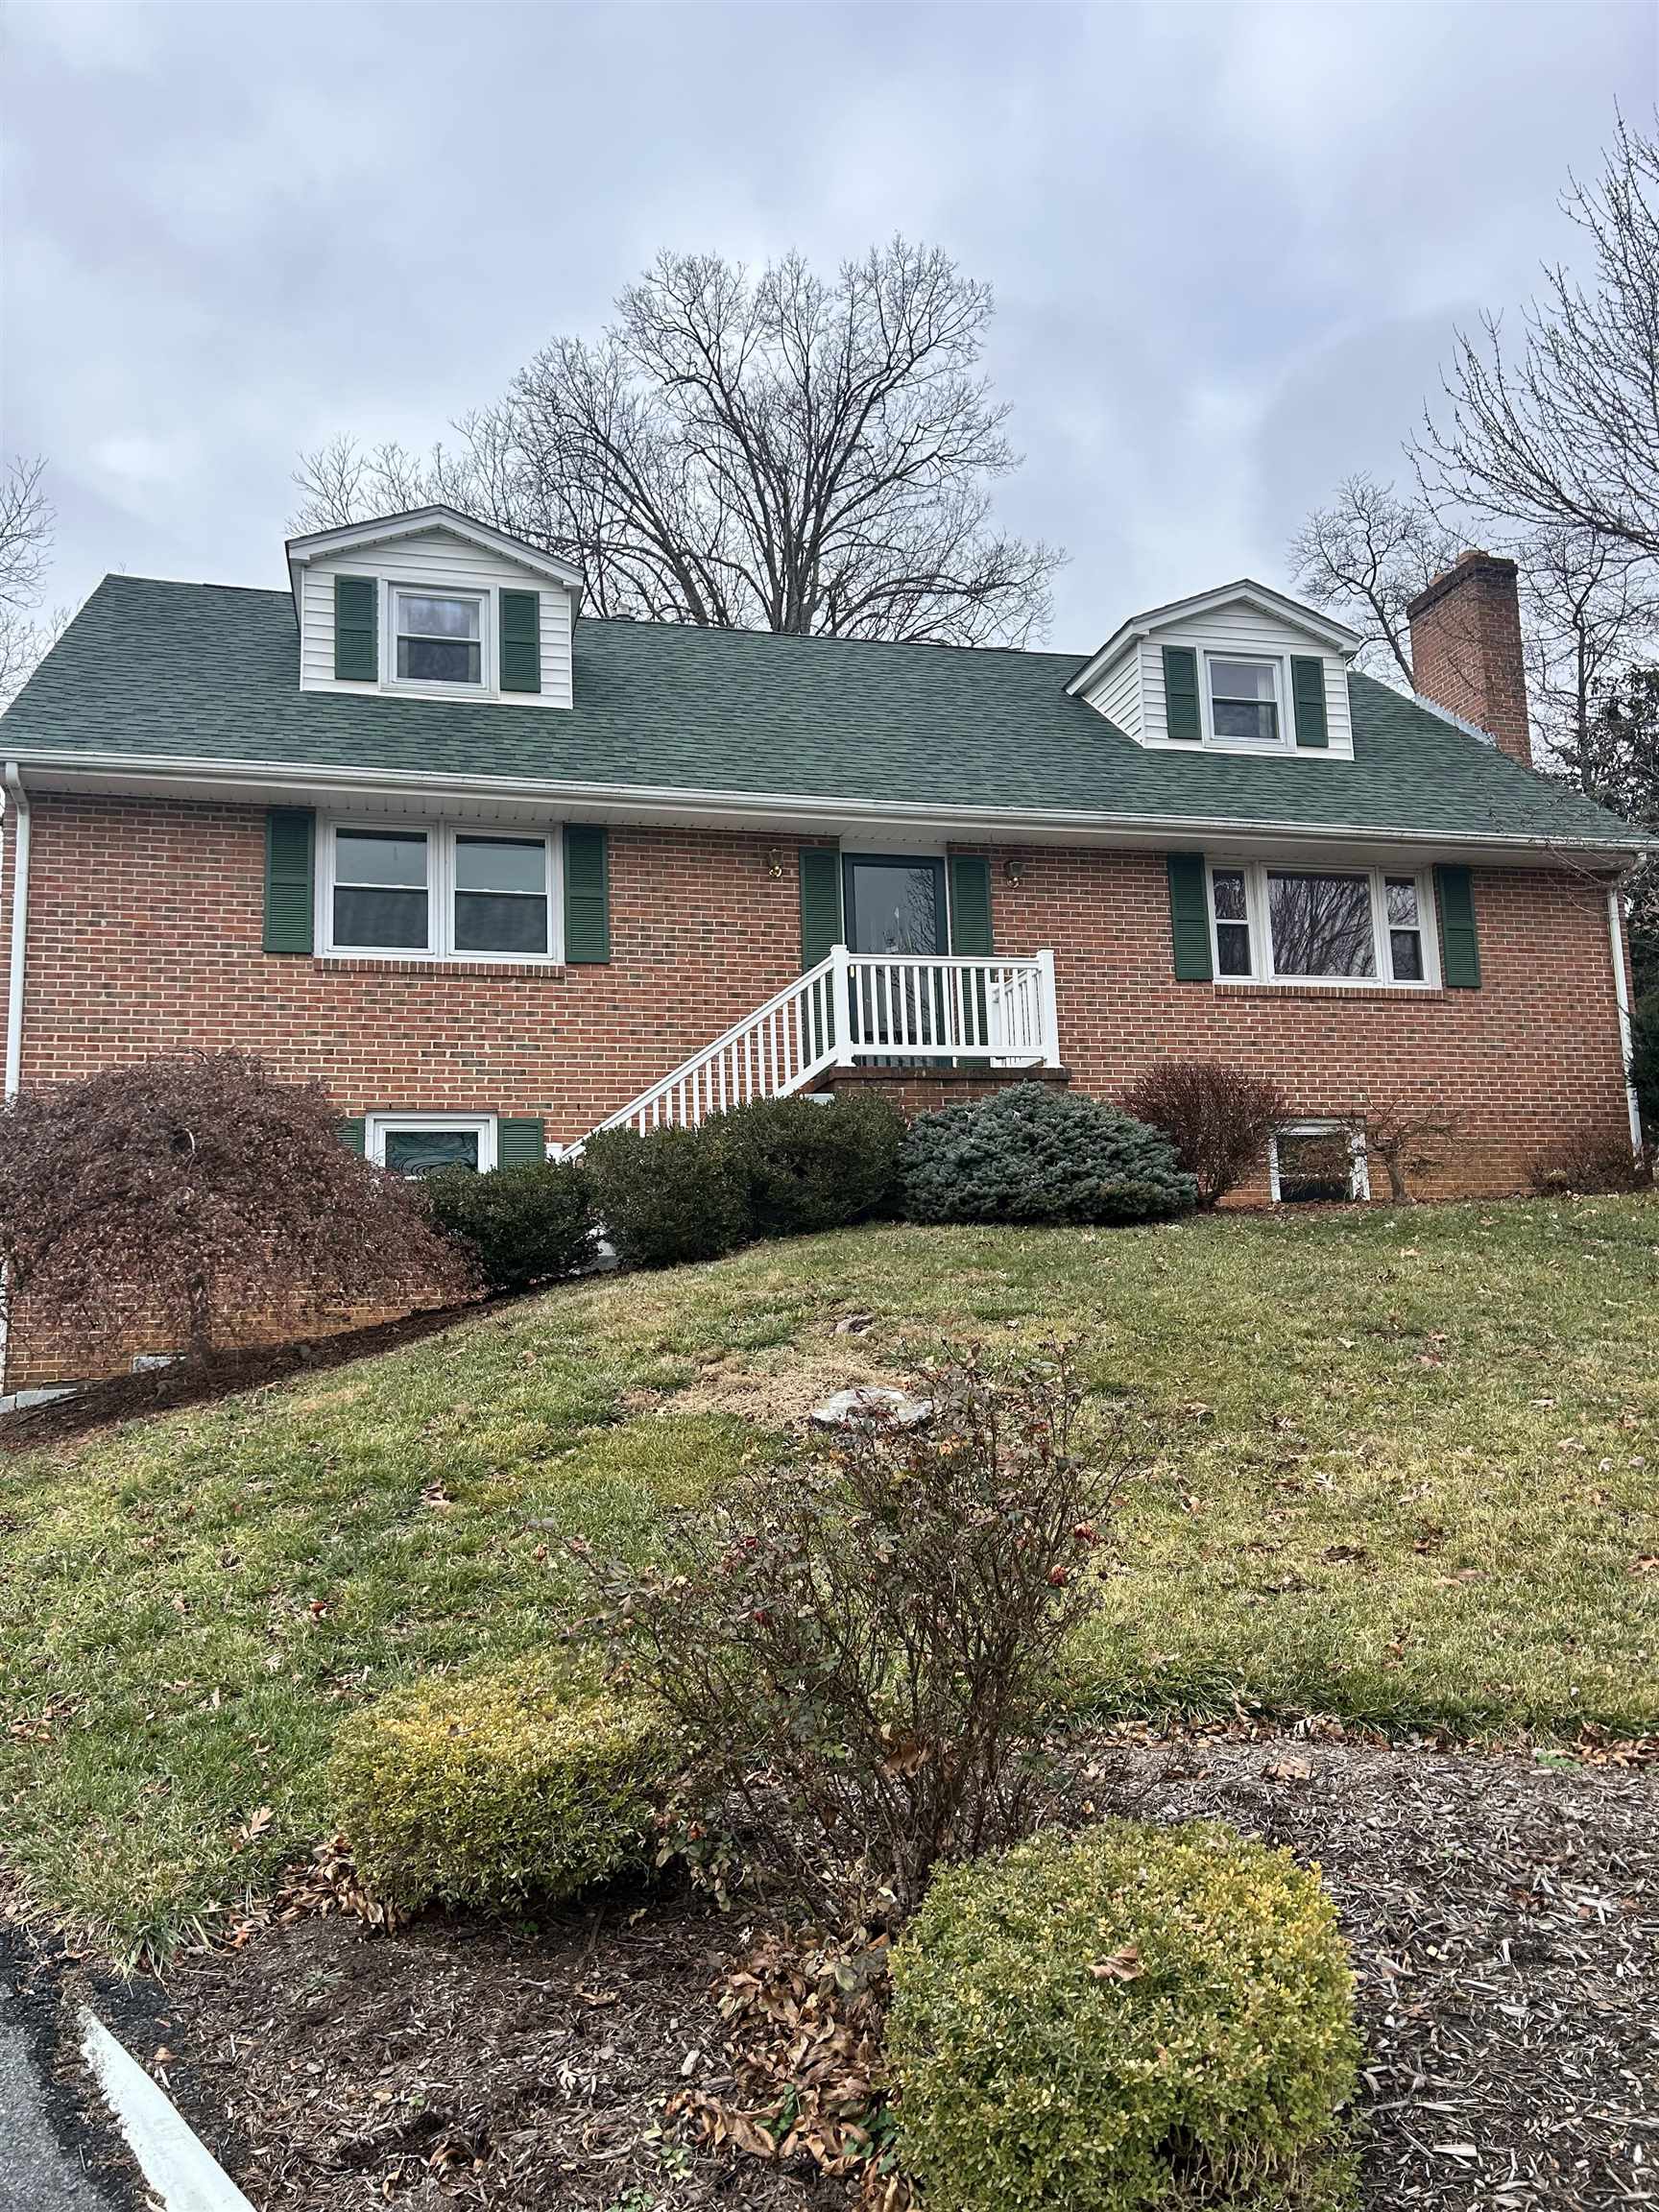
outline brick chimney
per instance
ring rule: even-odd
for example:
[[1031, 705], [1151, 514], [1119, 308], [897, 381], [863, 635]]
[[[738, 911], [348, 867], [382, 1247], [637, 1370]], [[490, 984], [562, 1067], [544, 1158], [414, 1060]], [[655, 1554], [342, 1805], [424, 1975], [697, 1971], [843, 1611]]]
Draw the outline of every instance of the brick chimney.
[[1477, 549], [1466, 551], [1407, 606], [1414, 679], [1418, 693], [1488, 733], [1506, 755], [1527, 766], [1532, 763], [1514, 560]]

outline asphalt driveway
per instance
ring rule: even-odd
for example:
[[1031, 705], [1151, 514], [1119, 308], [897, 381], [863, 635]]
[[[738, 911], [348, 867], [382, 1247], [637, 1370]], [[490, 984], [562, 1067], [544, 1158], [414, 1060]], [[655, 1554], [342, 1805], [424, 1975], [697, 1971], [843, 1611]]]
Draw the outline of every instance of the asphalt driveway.
[[50, 2061], [58, 2023], [56, 1999], [29, 1997], [17, 1987], [13, 1959], [0, 1949], [0, 2212], [125, 2212], [131, 2200], [89, 2171], [108, 2153], [105, 2138], [88, 2122], [76, 2098], [51, 2079]]

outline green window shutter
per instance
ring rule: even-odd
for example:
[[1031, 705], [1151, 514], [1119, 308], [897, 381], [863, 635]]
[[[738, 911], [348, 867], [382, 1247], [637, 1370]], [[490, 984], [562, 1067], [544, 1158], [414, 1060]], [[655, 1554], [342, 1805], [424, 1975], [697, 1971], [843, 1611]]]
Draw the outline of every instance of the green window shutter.
[[1324, 662], [1321, 659], [1295, 657], [1291, 661], [1295, 743], [1300, 748], [1326, 749], [1329, 743], [1325, 691]]
[[543, 1119], [540, 1118], [519, 1118], [498, 1117], [496, 1127], [496, 1164], [502, 1167], [542, 1164], [546, 1157]]
[[1213, 970], [1205, 862], [1201, 853], [1169, 853], [1167, 866], [1173, 949], [1174, 974], [1178, 980], [1213, 981]]
[[841, 856], [835, 846], [809, 846], [799, 848], [798, 862], [801, 926], [801, 962], [803, 971], [817, 965], [843, 937], [841, 877]]
[[341, 1139], [348, 1148], [361, 1157], [366, 1157], [366, 1117], [345, 1118], [340, 1124]]
[[307, 954], [313, 951], [315, 816], [310, 809], [272, 808], [267, 811], [263, 948], [268, 953]]
[[952, 855], [950, 862], [950, 950], [957, 957], [989, 957], [993, 950], [992, 930], [990, 862], [983, 856]]
[[1435, 900], [1438, 917], [1443, 985], [1453, 988], [1480, 988], [1481, 978], [1471, 873], [1468, 867], [1447, 865], [1434, 868]]
[[601, 825], [566, 824], [564, 834], [565, 959], [568, 963], [600, 964], [610, 961], [608, 830]]
[[499, 594], [499, 687], [506, 692], [532, 693], [540, 692], [539, 592], [502, 589]]
[[1173, 741], [1201, 741], [1202, 733], [1199, 702], [1196, 653], [1194, 649], [1164, 646], [1163, 656], [1166, 714], [1166, 734]]
[[373, 579], [337, 575], [334, 581], [334, 613], [335, 621], [334, 672], [336, 680], [373, 683], [378, 677], [378, 586]]

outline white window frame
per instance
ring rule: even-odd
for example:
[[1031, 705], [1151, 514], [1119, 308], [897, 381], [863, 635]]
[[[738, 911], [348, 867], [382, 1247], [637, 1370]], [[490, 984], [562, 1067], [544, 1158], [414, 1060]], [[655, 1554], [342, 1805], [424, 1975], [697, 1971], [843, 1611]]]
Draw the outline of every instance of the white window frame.
[[395, 1131], [440, 1132], [452, 1131], [475, 1134], [478, 1139], [478, 1172], [492, 1171], [497, 1165], [497, 1118], [492, 1114], [389, 1112], [367, 1115], [365, 1121], [365, 1153], [373, 1164], [384, 1167], [387, 1136]]
[[[1438, 933], [1431, 870], [1408, 866], [1370, 865], [1311, 858], [1253, 859], [1217, 854], [1206, 856], [1206, 888], [1214, 981], [1220, 985], [1272, 985], [1283, 989], [1380, 990], [1403, 993], [1433, 992], [1441, 988]], [[1336, 976], [1280, 974], [1274, 970], [1266, 880], [1270, 872], [1363, 878], [1368, 881], [1376, 972], [1369, 975]], [[1251, 973], [1241, 975], [1221, 973], [1214, 881], [1216, 873], [1243, 873], [1251, 951]], [[1416, 890], [1424, 972], [1422, 978], [1394, 977], [1384, 885], [1388, 879], [1412, 881]]]
[[[344, 816], [325, 818], [320, 824], [315, 942], [327, 958], [540, 968], [563, 966], [563, 840], [558, 827], [421, 818], [405, 819]], [[343, 944], [333, 934], [338, 834], [355, 831], [425, 836], [427, 856], [428, 935], [424, 948], [394, 948]], [[458, 836], [541, 843], [544, 854], [548, 921], [546, 952], [522, 952], [457, 950], [454, 946], [455, 843]]]
[[[472, 699], [495, 695], [495, 592], [493, 587], [428, 584], [398, 578], [387, 578], [382, 595], [384, 631], [382, 660], [384, 688], [431, 697]], [[402, 596], [470, 601], [479, 608], [479, 681], [475, 684], [454, 683], [427, 678], [406, 678], [397, 674], [398, 603]]]
[[[1290, 726], [1290, 689], [1287, 655], [1207, 647], [1202, 649], [1201, 720], [1204, 745], [1216, 750], [1262, 756], [1295, 750], [1294, 731]], [[1277, 737], [1267, 741], [1218, 735], [1214, 728], [1212, 669], [1218, 662], [1268, 667], [1273, 673]]]
[[1349, 1202], [1369, 1201], [1371, 1195], [1366, 1141], [1363, 1127], [1336, 1118], [1313, 1118], [1286, 1123], [1271, 1133], [1268, 1149], [1269, 1184], [1272, 1204], [1283, 1204], [1280, 1178], [1279, 1143], [1282, 1137], [1346, 1137], [1349, 1149]]

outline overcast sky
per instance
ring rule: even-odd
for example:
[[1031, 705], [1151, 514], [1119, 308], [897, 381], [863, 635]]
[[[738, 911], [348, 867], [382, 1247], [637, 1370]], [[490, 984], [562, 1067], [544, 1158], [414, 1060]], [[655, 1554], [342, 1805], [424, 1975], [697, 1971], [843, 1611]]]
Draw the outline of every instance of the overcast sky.
[[45, 453], [60, 518], [53, 599], [76, 603], [106, 570], [278, 586], [294, 453], [342, 428], [422, 444], [458, 412], [496, 397], [517, 366], [554, 332], [596, 330], [618, 288], [662, 245], [757, 260], [797, 246], [826, 268], [895, 230], [944, 246], [998, 296], [989, 364], [1027, 463], [999, 497], [1008, 524], [1067, 545], [1052, 642], [1089, 649], [1132, 610], [1246, 572], [1282, 582], [1284, 541], [1309, 505], [1351, 468], [1388, 471], [1461, 323], [1527, 298], [1540, 259], [1574, 250], [1555, 201], [1569, 168], [1593, 172], [1619, 105], [1640, 121], [1659, 97], [1653, 4], [989, 6], [104, 5], [12, 0], [5, 12], [4, 434], [7, 450]]

